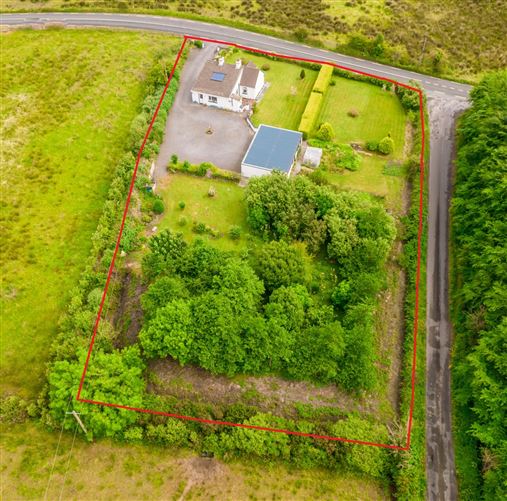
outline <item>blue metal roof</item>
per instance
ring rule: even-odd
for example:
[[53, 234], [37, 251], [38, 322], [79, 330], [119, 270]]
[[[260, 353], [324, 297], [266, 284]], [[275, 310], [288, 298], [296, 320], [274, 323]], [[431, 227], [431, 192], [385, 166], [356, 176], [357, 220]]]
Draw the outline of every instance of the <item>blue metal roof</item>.
[[243, 163], [256, 167], [269, 170], [279, 170], [288, 173], [290, 170], [299, 145], [302, 137], [302, 133], [290, 130], [264, 125], [260, 125], [244, 158]]

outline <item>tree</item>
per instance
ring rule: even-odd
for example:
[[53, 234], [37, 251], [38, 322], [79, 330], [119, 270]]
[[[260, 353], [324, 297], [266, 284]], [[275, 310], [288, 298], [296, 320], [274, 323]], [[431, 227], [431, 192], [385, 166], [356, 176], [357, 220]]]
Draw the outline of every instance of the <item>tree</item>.
[[333, 128], [331, 124], [327, 122], [323, 122], [320, 126], [316, 136], [319, 140], [328, 142], [333, 140], [335, 136], [335, 133]]
[[194, 338], [193, 324], [190, 305], [188, 301], [180, 299], [170, 302], [165, 306], [158, 309], [153, 319], [149, 322], [148, 326], [141, 331], [139, 335], [139, 339], [142, 347], [148, 357], [153, 358], [157, 357], [162, 358], [170, 356], [177, 360], [183, 365], [193, 360], [194, 351], [192, 345]]
[[181, 233], [175, 233], [167, 229], [150, 238], [148, 242], [148, 246], [150, 251], [143, 259], [143, 273], [149, 278], [153, 278], [161, 273], [175, 268], [179, 260], [185, 252], [187, 245]]
[[304, 79], [306, 75], [305, 70], [303, 69], [301, 69], [300, 75], [300, 79]]
[[234, 301], [221, 293], [209, 291], [194, 299], [192, 303], [192, 311], [194, 320], [195, 336], [195, 353], [199, 365], [215, 374], [226, 374], [231, 376], [240, 371], [245, 357], [245, 350], [241, 335], [241, 319], [234, 312]]
[[[89, 433], [89, 438], [103, 436], [108, 437], [121, 436], [124, 429], [137, 421], [138, 417], [134, 413], [106, 406], [91, 405], [74, 401], [76, 396], [86, 356], [86, 352], [82, 349], [77, 360], [62, 360], [54, 362], [50, 368], [48, 380], [49, 384], [49, 413], [55, 421], [64, 423], [65, 429], [70, 430], [74, 428], [75, 423], [69, 420], [64, 420], [65, 414], [69, 407], [69, 401], [73, 400], [73, 406], [76, 411], [86, 413], [86, 426]], [[142, 406], [145, 383], [143, 376], [144, 365], [137, 346], [132, 346], [122, 350], [106, 353], [99, 350], [95, 350], [90, 360], [81, 395], [83, 399], [112, 403], [120, 403], [127, 406], [138, 407]]]
[[188, 294], [184, 283], [180, 278], [163, 276], [150, 285], [145, 293], [141, 297], [141, 304], [146, 318], [150, 318], [153, 317], [158, 309], [166, 305], [171, 301], [175, 299], [186, 298]]
[[307, 379], [311, 381], [331, 382], [335, 379], [340, 369], [340, 362], [343, 355], [345, 346], [343, 330], [339, 322], [335, 322], [319, 327], [311, 327], [302, 331], [295, 346], [291, 363], [288, 367], [288, 371], [290, 375], [299, 379]]
[[305, 267], [303, 254], [298, 248], [283, 241], [273, 241], [261, 246], [260, 250], [257, 251], [254, 258], [254, 267], [259, 278], [263, 281], [268, 293], [282, 286], [286, 286], [298, 283], [303, 283], [305, 275]]

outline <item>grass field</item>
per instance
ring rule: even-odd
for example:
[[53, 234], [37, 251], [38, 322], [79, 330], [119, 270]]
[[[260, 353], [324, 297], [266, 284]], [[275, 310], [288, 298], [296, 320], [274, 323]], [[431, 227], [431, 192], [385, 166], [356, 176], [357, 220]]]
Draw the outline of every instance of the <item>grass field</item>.
[[[249, 230], [246, 220], [246, 209], [243, 202], [244, 190], [235, 183], [226, 181], [208, 179], [182, 174], [172, 174], [160, 183], [157, 190], [164, 200], [165, 212], [158, 224], [159, 229], [169, 228], [182, 233], [188, 242], [197, 237], [210, 241], [218, 247], [224, 250], [242, 249], [246, 244], [248, 238], [255, 238], [248, 234]], [[192, 231], [192, 222], [202, 222], [223, 235], [218, 238], [212, 238], [209, 234], [198, 235]], [[228, 233], [231, 226], [239, 226], [243, 233], [239, 240], [234, 241], [229, 238]], [[211, 186], [215, 188], [217, 194], [213, 197], [208, 197], [208, 191]], [[182, 211], [178, 205], [180, 201], [185, 202], [185, 207]], [[180, 225], [181, 217], [185, 219], [186, 225]]]
[[[111, 0], [0, 0], [0, 10], [5, 11], [30, 11], [71, 9], [80, 11], [135, 12], [193, 18], [215, 23], [220, 23], [309, 43], [317, 43], [340, 52], [382, 61], [437, 75], [477, 81], [479, 76], [487, 70], [504, 67], [507, 63], [507, 11], [504, 0], [493, 0], [478, 2], [474, 0], [428, 0], [423, 2], [414, 0], [223, 0], [156, 0], [132, 2], [121, 2]], [[379, 33], [385, 38], [379, 48], [372, 50], [372, 43]]]
[[[289, 469], [285, 465], [253, 463], [246, 461], [239, 463], [223, 463], [214, 459], [201, 458], [187, 451], [163, 447], [119, 444], [104, 440], [93, 444], [84, 443], [78, 436], [72, 450], [72, 435], [63, 435], [47, 494], [47, 499], [89, 499], [100, 500], [121, 499], [132, 500], [136, 499], [169, 500], [187, 499], [215, 500], [253, 500], [257, 499], [286, 500], [359, 500], [386, 500], [390, 498], [387, 486], [372, 480], [334, 471]], [[0, 498], [5, 500], [24, 499], [43, 499], [46, 490], [58, 441], [58, 434], [47, 432], [33, 425], [13, 425], [2, 431], [0, 466], [2, 473]]]
[[161, 35], [82, 30], [52, 30], [48, 31], [20, 31], [2, 34], [1, 110], [2, 144], [2, 306], [0, 392], [33, 397], [44, 383], [44, 371], [51, 341], [57, 330], [57, 322], [83, 269], [91, 247], [91, 236], [96, 226], [117, 160], [124, 149], [132, 119], [138, 111], [143, 94], [143, 80], [157, 51], [174, 51], [181, 40]]
[[[330, 87], [325, 95], [318, 123], [329, 122], [333, 126], [336, 136], [335, 140], [341, 143], [379, 141], [390, 132], [395, 144], [394, 156], [399, 156], [403, 151], [406, 117], [405, 113], [397, 97], [393, 94], [373, 85], [343, 78], [334, 78], [336, 85]], [[354, 118], [347, 115], [350, 110], [357, 110], [358, 116]]]
[[305, 79], [300, 79], [301, 67], [294, 64], [282, 61], [272, 61], [264, 57], [242, 52], [238, 52], [228, 56], [228, 62], [232, 62], [239, 57], [243, 57], [247, 60], [253, 61], [259, 68], [264, 64], [269, 64], [270, 68], [265, 74], [265, 80], [270, 86], [256, 107], [252, 120], [255, 126], [265, 124], [294, 130], [298, 129], [300, 120], [317, 75], [316, 71], [305, 69]]

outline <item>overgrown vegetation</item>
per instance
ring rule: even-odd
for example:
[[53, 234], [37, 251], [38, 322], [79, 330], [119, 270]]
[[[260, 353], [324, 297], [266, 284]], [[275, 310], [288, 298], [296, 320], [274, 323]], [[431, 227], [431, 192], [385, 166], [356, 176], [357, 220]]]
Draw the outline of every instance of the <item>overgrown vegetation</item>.
[[[445, 2], [434, 0], [419, 2], [411, 0], [351, 0], [344, 2], [325, 0], [144, 0], [133, 2], [118, 2], [114, 0], [45, 0], [42, 6], [50, 11], [63, 10], [142, 12], [198, 19], [292, 39], [309, 44], [320, 45], [356, 56], [372, 59], [437, 75], [474, 80], [485, 70], [504, 67], [507, 63], [506, 28], [507, 16], [503, 1], [478, 2], [474, 0], [449, 0]], [[1, 0], [1, 10], [41, 10], [41, 3], [29, 3], [22, 0]]]
[[494, 500], [504, 498], [507, 491], [507, 272], [506, 218], [507, 204], [505, 189], [507, 178], [507, 71], [503, 70], [489, 75], [471, 92], [472, 106], [460, 120], [458, 131], [459, 138], [454, 197], [452, 201], [452, 238], [454, 258], [454, 274], [452, 296], [452, 306], [455, 334], [455, 345], [453, 359], [453, 391], [455, 410], [455, 435], [457, 467], [462, 497]]

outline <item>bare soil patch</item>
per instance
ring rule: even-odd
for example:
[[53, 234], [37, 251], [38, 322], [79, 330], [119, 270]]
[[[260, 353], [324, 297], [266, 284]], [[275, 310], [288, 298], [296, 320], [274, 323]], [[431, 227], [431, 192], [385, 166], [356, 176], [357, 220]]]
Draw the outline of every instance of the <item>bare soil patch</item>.
[[154, 393], [202, 403], [210, 403], [220, 405], [228, 405], [239, 402], [255, 406], [260, 412], [270, 412], [276, 415], [291, 418], [297, 417], [296, 404], [310, 404], [314, 407], [331, 407], [346, 412], [356, 411], [373, 415], [379, 412], [379, 400], [371, 394], [360, 397], [351, 396], [340, 390], [334, 385], [318, 386], [308, 382], [287, 380], [277, 376], [236, 376], [232, 378], [214, 375], [201, 368], [193, 366], [181, 367], [174, 359], [153, 360], [149, 365], [148, 391]]

